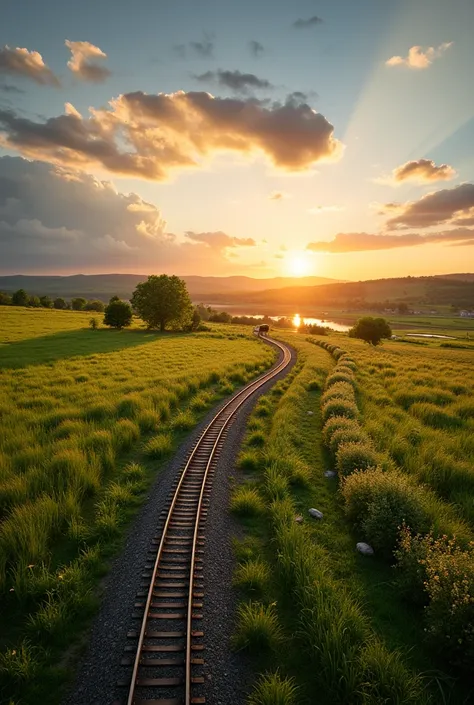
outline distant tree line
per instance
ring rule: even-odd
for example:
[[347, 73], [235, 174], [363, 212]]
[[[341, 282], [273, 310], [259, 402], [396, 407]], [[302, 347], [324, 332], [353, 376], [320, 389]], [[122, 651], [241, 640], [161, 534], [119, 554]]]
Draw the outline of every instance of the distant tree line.
[[40, 308], [63, 310], [88, 311], [103, 312], [105, 308], [104, 302], [96, 299], [88, 300], [82, 297], [73, 298], [69, 303], [63, 297], [52, 298], [46, 295], [42, 296], [30, 295], [23, 289], [19, 289], [10, 295], [4, 292], [0, 292], [0, 305], [7, 305]]

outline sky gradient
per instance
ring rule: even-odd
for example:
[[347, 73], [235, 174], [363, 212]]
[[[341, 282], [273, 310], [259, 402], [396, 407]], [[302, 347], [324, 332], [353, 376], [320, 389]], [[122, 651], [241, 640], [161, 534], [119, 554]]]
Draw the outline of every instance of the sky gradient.
[[301, 0], [295, 3], [180, 1], [174, 2], [85, 0], [79, 4], [44, 0], [4, 0], [0, 33], [0, 273], [165, 272], [181, 274], [270, 276], [308, 274], [351, 279], [472, 271], [474, 260], [474, 93], [472, 89], [474, 6], [471, 0], [386, 0]]

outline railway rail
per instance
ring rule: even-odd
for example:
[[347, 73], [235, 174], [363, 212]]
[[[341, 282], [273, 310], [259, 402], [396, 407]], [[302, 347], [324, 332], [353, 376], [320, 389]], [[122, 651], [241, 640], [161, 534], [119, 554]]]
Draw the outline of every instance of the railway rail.
[[147, 563], [147, 568], [142, 575], [143, 589], [137, 595], [134, 617], [140, 620], [140, 627], [128, 633], [128, 643], [122, 665], [129, 670], [128, 676], [117, 684], [129, 690], [125, 705], [200, 705], [206, 702], [203, 692], [204, 634], [200, 629], [204, 592], [202, 576], [205, 536], [204, 531], [210, 492], [217, 460], [230, 424], [245, 401], [265, 384], [283, 371], [290, 364], [291, 354], [287, 346], [271, 338], [261, 338], [281, 350], [279, 363], [238, 392], [218, 411], [197, 440], [179, 476], [174, 483], [171, 495], [160, 517], [158, 529], [159, 537], [154, 539]]

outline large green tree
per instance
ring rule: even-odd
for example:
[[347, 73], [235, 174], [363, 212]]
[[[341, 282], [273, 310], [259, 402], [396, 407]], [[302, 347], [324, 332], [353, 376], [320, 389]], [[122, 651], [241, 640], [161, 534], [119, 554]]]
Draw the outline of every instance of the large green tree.
[[184, 328], [192, 323], [193, 306], [184, 281], [175, 275], [169, 276], [164, 274], [159, 276], [155, 275], [149, 276], [147, 280], [138, 284], [133, 294], [131, 301], [134, 310], [150, 328], [158, 328], [163, 332], [167, 326]]
[[376, 318], [367, 316], [359, 319], [355, 325], [349, 331], [349, 336], [352, 337], [361, 339], [370, 344], [375, 346], [379, 344], [383, 338], [390, 338], [392, 334], [392, 331], [387, 321], [383, 318]]

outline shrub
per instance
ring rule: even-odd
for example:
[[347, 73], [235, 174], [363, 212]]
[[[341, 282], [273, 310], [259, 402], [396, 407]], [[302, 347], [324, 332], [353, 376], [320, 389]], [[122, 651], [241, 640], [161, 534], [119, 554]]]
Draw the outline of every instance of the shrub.
[[323, 441], [326, 446], [330, 445], [333, 434], [337, 431], [342, 430], [346, 430], [347, 432], [359, 430], [361, 429], [360, 425], [355, 419], [351, 419], [344, 416], [331, 416], [325, 423], [322, 431]]
[[353, 373], [348, 369], [341, 371], [335, 370], [326, 380], [326, 389], [338, 382], [344, 382], [353, 386], [355, 386], [355, 381]]
[[126, 302], [118, 300], [117, 297], [113, 297], [105, 308], [104, 323], [105, 325], [119, 329], [130, 326], [131, 324], [133, 315], [131, 306]]
[[320, 390], [322, 386], [320, 381], [316, 379], [314, 379], [307, 383], [306, 388], [307, 391], [318, 391]]
[[236, 586], [247, 591], [262, 594], [269, 580], [270, 574], [269, 568], [267, 564], [261, 560], [257, 559], [252, 559], [238, 565], [235, 572], [233, 581]]
[[249, 602], [240, 605], [237, 610], [237, 630], [234, 639], [235, 645], [239, 648], [244, 648], [257, 653], [274, 649], [281, 640], [282, 635], [274, 605], [265, 606], [260, 603]]
[[404, 523], [416, 531], [427, 531], [430, 523], [425, 492], [422, 488], [412, 483], [406, 475], [396, 471], [383, 472], [380, 468], [373, 468], [368, 470], [356, 472], [343, 480], [341, 489], [345, 504], [346, 515], [362, 530], [364, 536], [376, 549], [388, 554], [396, 548], [400, 528]]
[[356, 419], [358, 416], [358, 410], [354, 401], [343, 399], [332, 399], [325, 404], [322, 408], [322, 416], [324, 421], [326, 421], [333, 416], [344, 416], [348, 418]]
[[470, 670], [474, 659], [474, 542], [470, 543], [465, 550], [457, 545], [455, 538], [449, 539], [445, 536], [434, 538], [432, 534], [411, 536], [405, 528], [401, 538], [399, 548], [396, 553], [399, 568], [409, 569], [413, 583], [417, 588], [417, 596], [422, 584], [426, 596], [427, 604], [425, 609], [426, 635], [436, 649], [453, 664], [459, 667]]
[[379, 465], [380, 457], [369, 443], [364, 443], [348, 442], [339, 446], [336, 455], [336, 466], [340, 475], [347, 476], [357, 470], [364, 470], [369, 468], [373, 468]]
[[292, 678], [282, 678], [278, 672], [264, 675], [260, 677], [248, 701], [249, 705], [296, 705], [298, 690]]
[[362, 429], [359, 425], [352, 428], [341, 428], [337, 429], [332, 433], [329, 448], [333, 456], [335, 457], [340, 446], [349, 443], [363, 444], [369, 446], [370, 444], [367, 434]]
[[327, 389], [322, 396], [321, 401], [323, 405], [327, 402], [332, 399], [346, 399], [354, 402], [354, 391], [353, 386], [345, 382], [336, 382]]
[[158, 434], [147, 443], [145, 447], [145, 452], [150, 458], [157, 459], [161, 459], [166, 455], [171, 452], [173, 446], [172, 439], [170, 434]]
[[233, 494], [231, 501], [231, 510], [235, 513], [244, 516], [254, 516], [262, 513], [264, 508], [262, 500], [256, 488], [245, 486], [240, 486]]

